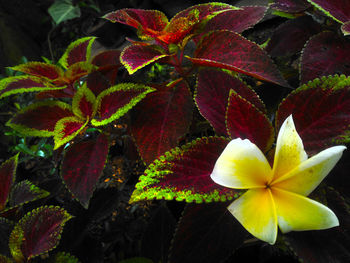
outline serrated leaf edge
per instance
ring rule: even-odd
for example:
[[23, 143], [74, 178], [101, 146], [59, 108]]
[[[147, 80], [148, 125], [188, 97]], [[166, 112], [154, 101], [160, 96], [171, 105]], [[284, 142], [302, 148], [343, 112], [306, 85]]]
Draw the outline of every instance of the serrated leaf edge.
[[[210, 194], [204, 193], [205, 194], [194, 193], [190, 190], [184, 190], [175, 192], [176, 187], [170, 187], [166, 189], [158, 187], [151, 188], [146, 190], [144, 188], [152, 184], [160, 181], [154, 177], [157, 176], [166, 176], [172, 173], [171, 170], [157, 171], [158, 168], [164, 166], [164, 161], [170, 162], [175, 159], [184, 152], [190, 149], [198, 143], [216, 139], [228, 140], [226, 137], [212, 136], [206, 137], [198, 138], [180, 147], [175, 147], [161, 156], [148, 166], [143, 175], [140, 176], [139, 181], [136, 185], [128, 203], [132, 203], [144, 200], [162, 199], [167, 200], [173, 200], [180, 201], [201, 203], [205, 202], [207, 203], [215, 201], [216, 202], [220, 201], [223, 202], [239, 197], [237, 192], [234, 196], [219, 195], [219, 191], [215, 190]], [[172, 166], [169, 162], [167, 165]]]
[[104, 97], [109, 95], [113, 93], [114, 92], [123, 91], [136, 90], [138, 91], [143, 89], [144, 91], [138, 95], [134, 97], [125, 105], [120, 108], [108, 118], [102, 120], [92, 119], [90, 123], [94, 126], [100, 126], [105, 125], [117, 119], [118, 119], [124, 115], [139, 102], [149, 93], [156, 91], [156, 89], [152, 88], [151, 87], [139, 84], [127, 83], [121, 83], [103, 91], [98, 95], [96, 103], [97, 105], [97, 111], [99, 111], [101, 106], [102, 101]]
[[[29, 127], [19, 124], [11, 123], [12, 119], [10, 119], [6, 124], [6, 126], [8, 126], [17, 131], [25, 135], [30, 136], [45, 137], [49, 137], [54, 136], [55, 132], [53, 131], [51, 132], [47, 130], [40, 130]], [[43, 102], [38, 102], [30, 105], [27, 107], [22, 109], [18, 112], [15, 115], [24, 113], [28, 110], [30, 110], [34, 109], [38, 107], [47, 106], [51, 107], [57, 106], [63, 109], [66, 109], [71, 110], [71, 106], [70, 105], [60, 101], [41, 101]], [[72, 115], [73, 117], [73, 112]]]

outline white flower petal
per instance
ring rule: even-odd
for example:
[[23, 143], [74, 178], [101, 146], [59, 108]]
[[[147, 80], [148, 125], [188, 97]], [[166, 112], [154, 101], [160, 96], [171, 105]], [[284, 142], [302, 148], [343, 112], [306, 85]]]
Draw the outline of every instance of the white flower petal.
[[270, 181], [272, 177], [271, 168], [265, 157], [258, 147], [247, 139], [243, 140], [238, 138], [231, 141], [226, 147], [218, 159], [211, 175], [212, 180], [218, 184], [226, 187], [239, 189], [260, 188], [265, 188], [266, 183]]
[[273, 174], [274, 180], [282, 176], [290, 171], [296, 167], [301, 163], [307, 159], [307, 155], [304, 149], [302, 141], [296, 130], [293, 119], [291, 114], [284, 122], [281, 127], [278, 136], [276, 146], [273, 168]]
[[335, 214], [328, 208], [322, 204], [303, 196], [276, 188], [271, 188], [273, 198], [276, 208], [277, 212], [278, 224], [282, 232], [286, 233], [293, 230], [296, 231], [315, 230], [319, 230], [331, 228], [339, 225], [339, 222]]
[[341, 157], [343, 152], [347, 148], [344, 146], [334, 146], [323, 151], [314, 156], [307, 160], [302, 163], [294, 169], [271, 183], [271, 186], [306, 196], [310, 194], [321, 182], [333, 168]]
[[277, 236], [277, 222], [276, 211], [273, 199], [271, 193], [269, 189], [263, 188], [265, 189], [255, 189], [249, 190], [244, 194], [233, 202], [228, 208], [228, 209], [232, 214], [243, 226], [246, 230], [256, 237], [262, 240], [271, 244], [275, 243]]

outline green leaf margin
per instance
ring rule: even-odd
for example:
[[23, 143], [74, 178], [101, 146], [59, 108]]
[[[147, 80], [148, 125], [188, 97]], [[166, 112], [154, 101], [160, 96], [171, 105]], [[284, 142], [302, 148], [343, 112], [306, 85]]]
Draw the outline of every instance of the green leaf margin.
[[[85, 128], [89, 121], [87, 118], [85, 122], [74, 116], [70, 116], [72, 117], [66, 117], [59, 120], [56, 124], [54, 132], [54, 150], [58, 149], [60, 147], [74, 138]], [[66, 122], [74, 122], [78, 123], [82, 125], [79, 129], [68, 136], [67, 136], [63, 138], [62, 134], [62, 130], [65, 128], [64, 123]]]
[[[86, 119], [88, 117], [92, 117], [95, 115], [97, 106], [95, 94], [94, 96], [93, 92], [89, 89], [87, 87], [85, 82], [84, 85], [80, 88], [78, 90], [74, 95], [72, 102], [72, 110], [74, 114], [82, 119]], [[87, 101], [91, 103], [92, 105], [93, 111], [92, 116], [85, 116], [80, 109], [79, 104], [81, 100], [84, 96], [85, 97]]]
[[[25, 259], [21, 250], [21, 246], [24, 240], [24, 231], [22, 227], [30, 217], [34, 216], [46, 209], [52, 209], [56, 210], [56, 213], [59, 212], [63, 213], [63, 218], [61, 223], [62, 229], [59, 234], [59, 235], [54, 237], [59, 241], [60, 240], [62, 231], [64, 226], [66, 222], [72, 218], [73, 216], [69, 214], [66, 210], [58, 206], [42, 206], [29, 212], [24, 216], [20, 220], [15, 226], [10, 235], [9, 244], [10, 250], [13, 257], [17, 262], [21, 262]], [[48, 250], [43, 252], [36, 255], [33, 255], [27, 259], [27, 260], [45, 253], [54, 249], [58, 244], [54, 246], [54, 247]]]
[[138, 91], [143, 89], [144, 91], [135, 97], [131, 99], [129, 103], [120, 108], [113, 114], [108, 118], [100, 121], [96, 119], [91, 119], [91, 124], [95, 126], [100, 126], [105, 125], [121, 117], [125, 114], [139, 102], [149, 93], [156, 91], [156, 89], [141, 84], [127, 83], [121, 83], [103, 91], [98, 95], [97, 100], [97, 110], [99, 111], [101, 104], [103, 98], [108, 95], [114, 92], [123, 91], [135, 90]]
[[[7, 91], [6, 91], [0, 95], [0, 99], [1, 99], [8, 96], [20, 93], [48, 91], [59, 90], [66, 88], [66, 86], [58, 87], [54, 86], [48, 82], [50, 80], [49, 79], [42, 77], [42, 78], [34, 76], [28, 75], [23, 75], [19, 76], [13, 76], [5, 78], [1, 80], [0, 81], [0, 93], [7, 88], [7, 86], [17, 81], [28, 79], [38, 83], [41, 83], [46, 86], [40, 87], [20, 88], [14, 89]], [[44, 81], [43, 78], [46, 80], [48, 81]]]
[[[196, 144], [206, 140], [220, 139], [229, 140], [228, 138], [216, 136], [206, 137], [198, 138], [180, 147], [174, 148], [161, 156], [148, 166], [143, 175], [140, 176], [139, 181], [136, 185], [128, 203], [132, 203], [144, 200], [160, 199], [169, 200], [184, 201], [189, 203], [193, 202], [200, 203], [207, 202], [205, 203], [216, 202], [223, 202], [231, 200], [238, 197], [238, 192], [234, 197], [222, 195], [220, 195], [217, 190], [210, 194], [204, 194], [194, 193], [190, 190], [186, 190], [176, 191], [176, 187], [161, 188], [159, 187], [147, 188], [148, 186], [159, 182], [158, 178], [167, 176], [172, 174], [171, 167], [172, 167], [171, 162], [181, 156], [185, 152], [195, 146]], [[165, 161], [169, 163], [164, 164]]]
[[97, 37], [85, 37], [74, 41], [71, 43], [69, 45], [64, 53], [60, 59], [59, 58], [58, 64], [59, 64], [65, 68], [67, 69], [69, 67], [68, 62], [69, 53], [76, 47], [81, 44], [87, 41], [89, 42], [86, 51], [86, 61], [89, 61], [91, 57], [91, 51], [92, 45], [94, 42], [96, 38]]
[[[11, 123], [11, 118], [6, 124], [6, 126], [8, 126], [17, 131], [27, 136], [48, 137], [55, 136], [55, 131], [51, 132], [47, 130], [40, 130], [31, 128], [23, 125]], [[59, 101], [41, 101], [43, 102], [38, 102], [34, 104], [29, 105], [28, 107], [24, 108], [17, 113], [17, 114], [21, 114], [27, 111], [28, 110], [32, 110], [38, 107], [47, 106], [53, 106], [51, 107], [57, 106], [63, 109], [67, 109], [71, 110], [71, 106], [69, 104]]]

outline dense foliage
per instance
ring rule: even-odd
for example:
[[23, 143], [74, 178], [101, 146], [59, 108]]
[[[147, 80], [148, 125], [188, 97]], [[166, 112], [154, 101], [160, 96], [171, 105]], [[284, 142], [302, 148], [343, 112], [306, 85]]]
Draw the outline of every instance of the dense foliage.
[[[99, 38], [86, 35], [73, 40], [57, 60], [44, 58], [44, 62], [28, 61], [7, 68], [8, 75], [0, 80], [1, 108], [11, 108], [3, 133], [8, 137], [7, 154], [0, 167], [0, 262], [54, 262], [155, 262], [183, 263], [188, 262], [279, 262], [346, 262], [350, 260], [350, 204], [348, 172], [349, 156], [346, 152], [328, 179], [311, 194], [314, 199], [332, 209], [339, 219], [340, 226], [327, 230], [279, 234], [275, 245], [271, 246], [251, 236], [227, 210], [227, 206], [242, 194], [242, 190], [227, 188], [215, 183], [210, 177], [216, 161], [230, 140], [238, 138], [248, 139], [258, 147], [272, 164], [277, 135], [284, 121], [291, 115], [308, 155], [312, 156], [328, 147], [350, 143], [350, 83], [349, 50], [350, 14], [348, 1], [312, 0], [276, 0], [265, 6], [237, 6], [215, 2], [191, 6], [177, 13], [170, 19], [162, 11], [136, 8], [121, 8], [103, 13], [104, 24], [135, 28], [127, 37], [128, 44], [120, 49], [97, 50]], [[53, 20], [53, 29], [80, 16], [82, 8], [102, 12], [93, 1], [57, 1], [47, 9]]]

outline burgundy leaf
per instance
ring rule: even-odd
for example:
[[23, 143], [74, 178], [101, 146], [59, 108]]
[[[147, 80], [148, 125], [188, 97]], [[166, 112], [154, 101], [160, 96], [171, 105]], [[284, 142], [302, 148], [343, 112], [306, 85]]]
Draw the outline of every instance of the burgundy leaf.
[[349, 61], [350, 53], [350, 40], [340, 36], [332, 32], [322, 32], [312, 37], [307, 43], [303, 51], [301, 59], [300, 75], [301, 79], [301, 84], [307, 83], [309, 81], [322, 76], [326, 76], [336, 74], [341, 74], [350, 75], [350, 65]]
[[95, 39], [95, 37], [85, 37], [77, 40], [71, 43], [68, 47], [63, 55], [60, 59], [59, 62], [63, 67], [68, 68], [74, 64], [81, 62], [85, 62], [89, 61], [91, 53], [91, 47]]
[[34, 75], [40, 77], [45, 77], [52, 80], [59, 78], [63, 73], [63, 70], [59, 67], [55, 65], [46, 63], [38, 62], [30, 62], [23, 64], [13, 67], [11, 67], [11, 69], [22, 72], [27, 74]]
[[93, 72], [88, 75], [86, 83], [87, 83], [87, 87], [91, 90], [96, 97], [103, 91], [111, 87], [111, 85], [108, 79], [99, 71], [94, 71], [96, 72]]
[[335, 1], [329, 0], [310, 0], [308, 1], [324, 11], [328, 14], [329, 14], [334, 18], [339, 21], [344, 23], [349, 21], [350, 19], [350, 2], [347, 0], [339, 0]]
[[108, 51], [104, 51], [98, 54], [93, 58], [91, 63], [99, 67], [107, 66], [110, 65], [121, 66], [120, 61], [120, 59], [121, 51], [117, 50], [106, 50]]
[[[97, 55], [93, 58], [92, 63], [93, 64], [99, 67], [98, 71], [102, 77], [108, 80], [112, 86], [115, 83], [118, 71], [118, 70], [122, 65], [120, 61], [120, 59], [121, 51], [117, 50], [108, 50], [103, 52], [102, 52]], [[95, 94], [96, 96], [99, 94]]]
[[107, 158], [108, 150], [108, 139], [105, 134], [101, 134], [94, 140], [85, 141], [76, 143], [69, 147], [64, 157], [61, 169], [61, 175], [68, 189], [81, 204], [86, 208], [89, 206], [89, 202], [98, 181], [101, 175]]
[[152, 218], [143, 235], [141, 242], [141, 254], [142, 256], [153, 260], [153, 262], [167, 262], [168, 254], [172, 239], [173, 234], [176, 227], [176, 221], [171, 212], [165, 205], [161, 205], [156, 211]]
[[148, 65], [162, 58], [169, 56], [169, 55], [163, 53], [165, 52], [159, 49], [159, 47], [152, 45], [132, 45], [125, 48], [122, 53], [120, 59], [122, 63], [126, 68], [128, 70], [129, 74], [133, 74], [135, 72], [139, 69]]
[[52, 136], [55, 128], [56, 122], [65, 117], [74, 116], [68, 104], [62, 102], [54, 101], [45, 101], [43, 102], [35, 103], [23, 109], [14, 116], [7, 124], [8, 125], [13, 128], [29, 135], [46, 137], [47, 136]]
[[265, 152], [269, 150], [274, 140], [274, 130], [269, 120], [265, 114], [258, 110], [255, 106], [245, 99], [240, 96], [239, 94], [232, 90], [230, 93], [229, 102], [227, 107], [226, 118], [227, 131], [231, 138], [237, 138], [248, 139], [259, 147], [261, 151]]
[[140, 181], [137, 185], [131, 197], [130, 202], [141, 201], [139, 200], [163, 199], [170, 200], [175, 199], [178, 201], [195, 202], [199, 203], [203, 202], [226, 201], [238, 196], [239, 191], [221, 186], [213, 182], [210, 175], [218, 158], [229, 141], [221, 137], [204, 137], [191, 142], [179, 148], [175, 148], [168, 152], [162, 156], [149, 166], [144, 175], [140, 177]]
[[140, 101], [149, 93], [154, 91], [154, 89], [147, 86], [130, 83], [121, 83], [106, 90], [101, 93], [97, 98], [97, 105], [99, 114], [99, 118], [94, 119], [90, 122], [95, 126], [105, 125], [121, 117], [125, 114]]
[[[0, 98], [14, 94], [28, 92], [41, 91], [46, 90], [55, 89], [54, 87], [50, 87], [49, 83], [44, 80], [34, 76], [25, 75], [23, 76], [19, 76], [9, 77], [1, 80], [0, 83]], [[58, 89], [60, 88], [55, 88]]]
[[321, 26], [316, 22], [309, 16], [303, 16], [295, 19], [289, 20], [278, 27], [274, 32], [265, 50], [273, 57], [280, 56], [285, 56], [295, 54], [301, 51], [305, 44], [308, 39], [321, 31]]
[[306, 150], [310, 153], [316, 153], [326, 148], [335, 144], [350, 142], [349, 134], [350, 118], [350, 80], [344, 76], [341, 77], [335, 76], [334, 77], [322, 78], [322, 80], [317, 79], [299, 88], [290, 94], [280, 105], [276, 117], [276, 127], [279, 128], [287, 117], [292, 114], [297, 130], [303, 141]]
[[264, 16], [267, 8], [262, 6], [246, 6], [244, 7], [240, 7], [240, 9], [234, 10], [227, 10], [218, 14], [213, 18], [209, 20], [205, 27], [203, 31], [206, 32], [217, 30], [229, 30], [235, 32], [240, 33], [247, 29], [248, 29], [258, 23]]
[[18, 153], [17, 155], [7, 160], [3, 163], [1, 164], [0, 169], [0, 211], [4, 209], [8, 199], [12, 185], [15, 180], [16, 170], [18, 159]]
[[175, 263], [204, 263], [221, 262], [232, 254], [233, 251], [243, 244], [243, 242], [247, 236], [247, 233], [239, 223], [230, 213], [227, 209], [229, 202], [222, 203], [200, 204], [188, 204], [184, 211], [183, 216], [180, 221], [173, 241], [170, 257], [170, 262]]
[[88, 119], [85, 122], [78, 118], [74, 116], [75, 117], [67, 117], [62, 119], [57, 122], [55, 127], [54, 134], [54, 139], [55, 145], [54, 150], [58, 149], [60, 147], [70, 141], [78, 135], [84, 128], [87, 124]]
[[195, 96], [195, 100], [200, 112], [209, 122], [215, 130], [217, 134], [228, 136], [225, 121], [226, 110], [230, 91], [230, 89], [234, 89], [239, 95], [246, 99], [257, 107], [261, 112], [266, 113], [266, 109], [262, 102], [254, 91], [244, 83], [237, 78], [229, 74], [217, 69], [204, 68], [199, 71], [197, 81], [197, 86]]
[[274, 0], [274, 2], [271, 6], [271, 8], [276, 9], [276, 10], [288, 13], [299, 13], [304, 11], [311, 6], [307, 1], [308, 0]]
[[45, 191], [34, 185], [30, 182], [26, 180], [24, 180], [14, 186], [11, 192], [9, 203], [11, 207], [14, 207], [20, 205], [39, 199], [49, 196], [49, 192]]
[[142, 158], [147, 163], [149, 163], [172, 148], [178, 145], [178, 141], [180, 137], [185, 135], [189, 128], [192, 118], [193, 104], [190, 92], [185, 82], [181, 81], [174, 86], [166, 87], [150, 94], [136, 106], [131, 119], [131, 131]]
[[266, 53], [259, 46], [254, 43], [249, 41], [238, 34], [230, 31], [220, 30], [222, 31], [214, 31], [204, 36], [195, 51], [194, 58], [187, 57], [195, 64], [205, 66], [209, 66], [223, 68], [252, 76], [256, 78], [274, 83], [283, 86], [288, 86], [288, 84], [282, 77], [276, 66]]
[[56, 90], [44, 91], [37, 94], [36, 95], [36, 99], [41, 100], [51, 98], [71, 98], [74, 96], [75, 90], [73, 83], [68, 83], [66, 88], [60, 90]]
[[162, 31], [168, 23], [168, 20], [164, 13], [156, 10], [129, 9], [121, 9], [107, 14], [103, 17], [109, 20], [112, 22], [116, 22], [128, 25], [138, 29], [142, 28], [144, 30], [151, 31]]
[[[10, 246], [12, 255], [16, 259], [19, 255], [15, 254], [20, 250], [26, 260], [30, 259], [43, 253], [50, 251], [58, 245], [64, 225], [71, 217], [65, 210], [59, 207], [49, 206], [43, 206], [31, 211], [22, 218], [15, 226], [10, 237]], [[19, 241], [18, 238], [22, 238]]]
[[209, 17], [209, 16], [221, 11], [225, 10], [229, 10], [233, 8], [233, 6], [223, 3], [215, 2], [211, 2], [213, 3], [208, 3], [196, 5], [190, 7], [176, 14], [172, 19], [173, 20], [180, 18], [186, 17], [190, 16], [188, 15], [195, 10], [198, 10], [198, 18], [200, 21], [204, 20]]

